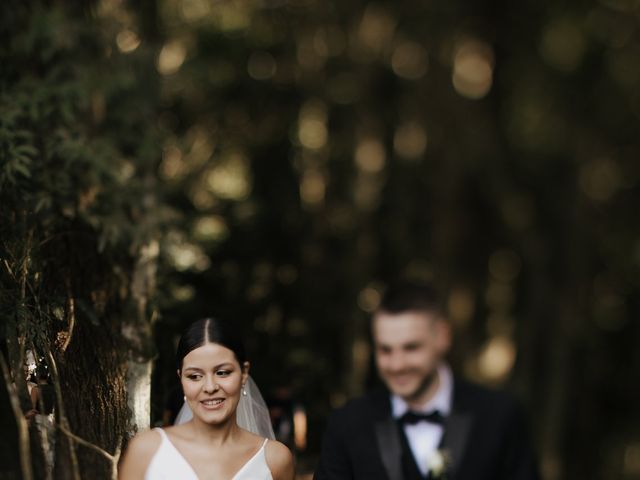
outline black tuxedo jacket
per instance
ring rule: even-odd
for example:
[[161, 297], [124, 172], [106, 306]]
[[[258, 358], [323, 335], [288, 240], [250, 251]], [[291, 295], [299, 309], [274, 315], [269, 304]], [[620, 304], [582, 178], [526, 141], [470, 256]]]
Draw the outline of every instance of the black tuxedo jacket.
[[[507, 395], [455, 379], [454, 384], [452, 410], [446, 421], [442, 445], [450, 457], [448, 480], [538, 480], [538, 474], [523, 415], [513, 400]], [[401, 439], [397, 423], [391, 416], [390, 395], [388, 391], [380, 390], [350, 402], [332, 414], [324, 438], [319, 465], [314, 476], [314, 480], [403, 480]]]

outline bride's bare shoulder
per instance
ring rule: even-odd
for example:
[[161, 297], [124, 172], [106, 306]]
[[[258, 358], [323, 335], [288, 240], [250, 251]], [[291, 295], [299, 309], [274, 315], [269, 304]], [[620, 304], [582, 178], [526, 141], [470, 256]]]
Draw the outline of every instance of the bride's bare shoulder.
[[274, 480], [293, 480], [295, 474], [294, 467], [293, 457], [288, 447], [276, 440], [269, 440], [265, 447], [265, 455], [268, 467], [272, 474]]
[[137, 434], [132, 438], [127, 449], [133, 448], [136, 449], [137, 453], [142, 453], [146, 451], [150, 451], [154, 453], [160, 445], [162, 440], [161, 433], [155, 429], [151, 429]]
[[148, 430], [137, 434], [129, 441], [126, 449], [118, 469], [118, 480], [138, 479], [143, 478], [145, 472], [155, 453], [158, 449], [162, 441], [161, 434], [154, 430]]

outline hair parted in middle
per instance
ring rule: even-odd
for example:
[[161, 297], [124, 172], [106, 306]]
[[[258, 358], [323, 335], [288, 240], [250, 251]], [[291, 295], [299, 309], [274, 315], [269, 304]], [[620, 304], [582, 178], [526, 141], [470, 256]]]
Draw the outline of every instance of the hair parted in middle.
[[244, 345], [241, 338], [233, 331], [229, 323], [213, 317], [208, 317], [196, 321], [189, 325], [184, 331], [179, 341], [176, 353], [176, 359], [177, 369], [181, 371], [184, 358], [188, 353], [195, 349], [208, 343], [215, 343], [230, 349], [234, 354], [240, 366], [243, 367], [246, 360], [246, 355]]

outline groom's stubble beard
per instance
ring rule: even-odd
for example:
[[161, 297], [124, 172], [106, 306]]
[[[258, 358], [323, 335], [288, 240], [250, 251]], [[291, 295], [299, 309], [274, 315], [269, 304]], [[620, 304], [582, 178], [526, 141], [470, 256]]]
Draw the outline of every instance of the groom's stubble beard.
[[382, 372], [379, 373], [387, 387], [391, 392], [397, 395], [407, 402], [413, 402], [422, 398], [427, 391], [432, 387], [437, 380], [437, 369], [425, 374], [422, 371], [416, 372], [423, 376], [417, 387], [413, 391], [408, 394], [402, 394], [396, 391], [392, 387], [392, 383], [388, 377], [388, 375], [382, 375]]
[[424, 376], [422, 380], [416, 389], [404, 399], [410, 401], [414, 401], [419, 399], [423, 397], [426, 392], [433, 386], [437, 379], [437, 371], [435, 370]]

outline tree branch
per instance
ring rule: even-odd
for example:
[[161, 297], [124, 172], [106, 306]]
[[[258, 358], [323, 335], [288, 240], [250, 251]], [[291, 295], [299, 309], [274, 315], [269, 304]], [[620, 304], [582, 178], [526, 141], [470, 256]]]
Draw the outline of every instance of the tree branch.
[[33, 480], [33, 473], [31, 463], [31, 453], [30, 449], [28, 427], [22, 411], [20, 407], [20, 402], [11, 378], [10, 372], [3, 355], [0, 353], [0, 365], [8, 393], [11, 405], [18, 429], [18, 442], [22, 475], [23, 480]]

